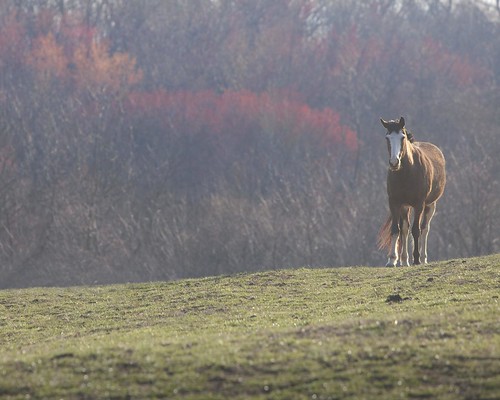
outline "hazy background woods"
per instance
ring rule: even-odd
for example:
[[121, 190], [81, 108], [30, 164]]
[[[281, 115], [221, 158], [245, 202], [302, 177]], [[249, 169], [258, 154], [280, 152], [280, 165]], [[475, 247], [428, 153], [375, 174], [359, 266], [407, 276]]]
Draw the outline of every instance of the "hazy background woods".
[[387, 156], [380, 116], [389, 119], [404, 115], [417, 140], [433, 141], [443, 149], [448, 162], [448, 185], [431, 229], [429, 254], [432, 260], [500, 252], [500, 197], [500, 13], [495, 7], [478, 1], [400, 0], [347, 1], [343, 0], [2, 0], [0, 4], [0, 287], [83, 284], [179, 278], [292, 266], [382, 265], [386, 256], [376, 249], [376, 234], [387, 214], [385, 183]]

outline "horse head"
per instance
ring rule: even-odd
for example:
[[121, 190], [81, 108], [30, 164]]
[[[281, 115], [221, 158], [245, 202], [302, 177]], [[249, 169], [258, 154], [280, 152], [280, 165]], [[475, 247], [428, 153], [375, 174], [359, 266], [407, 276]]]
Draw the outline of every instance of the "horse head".
[[410, 141], [413, 139], [404, 127], [405, 125], [405, 121], [403, 117], [400, 117], [399, 120], [386, 121], [381, 118], [380, 120], [382, 124], [387, 130], [386, 137], [389, 156], [389, 168], [393, 171], [398, 171], [401, 167], [401, 161], [406, 152], [406, 140]]

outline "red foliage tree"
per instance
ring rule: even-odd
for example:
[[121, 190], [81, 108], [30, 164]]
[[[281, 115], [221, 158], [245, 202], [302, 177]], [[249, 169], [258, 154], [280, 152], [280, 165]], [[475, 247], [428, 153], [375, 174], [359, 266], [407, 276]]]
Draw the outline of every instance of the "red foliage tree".
[[490, 75], [490, 71], [480, 65], [476, 64], [463, 55], [456, 54], [446, 48], [443, 44], [431, 37], [426, 37], [423, 42], [422, 51], [423, 62], [435, 76], [446, 79], [462, 87], [466, 87], [476, 85], [481, 85], [489, 81]]

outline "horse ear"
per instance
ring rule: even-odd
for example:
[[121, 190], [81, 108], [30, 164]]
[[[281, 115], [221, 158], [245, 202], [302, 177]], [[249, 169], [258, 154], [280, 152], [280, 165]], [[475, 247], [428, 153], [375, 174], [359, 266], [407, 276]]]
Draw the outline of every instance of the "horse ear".
[[387, 130], [388, 128], [388, 122], [384, 120], [381, 118], [380, 119], [381, 123]]
[[401, 130], [405, 125], [405, 121], [403, 117], [401, 116], [399, 120], [399, 125]]

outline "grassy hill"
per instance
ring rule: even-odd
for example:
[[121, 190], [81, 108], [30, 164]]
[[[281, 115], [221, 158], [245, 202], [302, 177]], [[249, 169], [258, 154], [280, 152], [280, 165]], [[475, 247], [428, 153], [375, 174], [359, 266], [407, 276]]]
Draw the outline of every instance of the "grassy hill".
[[401, 399], [500, 399], [500, 254], [486, 257], [454, 260], [411, 268], [360, 268], [285, 270], [173, 282], [94, 287], [12, 290], [0, 291], [0, 399], [50, 398], [81, 399], [87, 398], [278, 399]]

